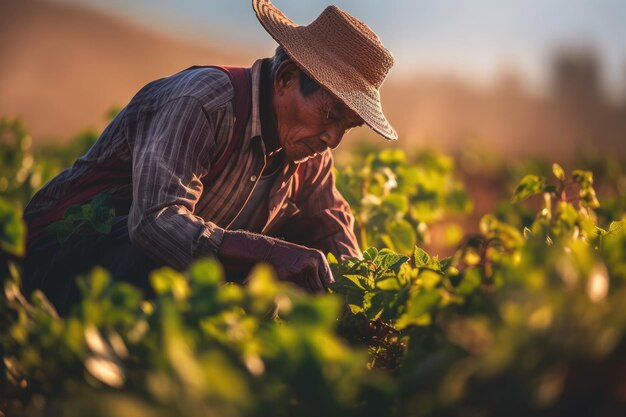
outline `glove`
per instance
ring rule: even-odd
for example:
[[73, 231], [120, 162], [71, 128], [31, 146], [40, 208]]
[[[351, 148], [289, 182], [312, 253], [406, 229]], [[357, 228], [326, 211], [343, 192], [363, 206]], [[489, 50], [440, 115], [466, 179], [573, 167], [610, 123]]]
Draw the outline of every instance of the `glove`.
[[279, 279], [292, 282], [311, 293], [319, 293], [324, 292], [325, 287], [334, 283], [331, 271], [325, 256], [321, 251], [292, 243], [258, 234], [241, 231], [225, 231], [222, 242], [217, 256], [225, 266], [227, 273], [235, 269], [240, 277], [243, 271], [250, 268], [255, 264], [261, 262], [266, 262], [274, 267]]

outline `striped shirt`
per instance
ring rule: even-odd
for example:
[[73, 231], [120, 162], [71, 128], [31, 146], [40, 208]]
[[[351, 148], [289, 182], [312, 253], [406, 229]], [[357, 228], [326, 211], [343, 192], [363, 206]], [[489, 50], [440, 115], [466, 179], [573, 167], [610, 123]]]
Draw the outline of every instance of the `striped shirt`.
[[[218, 250], [225, 230], [230, 228], [244, 208], [263, 172], [266, 162], [264, 141], [261, 136], [260, 99], [261, 59], [252, 66], [252, 109], [243, 138], [219, 173], [206, 185], [202, 180], [225, 152], [234, 128], [233, 96], [234, 88], [227, 74], [216, 68], [196, 68], [154, 81], [143, 87], [108, 126], [88, 152], [43, 187], [26, 206], [24, 217], [27, 223], [33, 222], [60, 201], [68, 199], [93, 184], [82, 182], [97, 165], [102, 175], [88, 181], [102, 181], [113, 198], [118, 213], [128, 212], [128, 228], [131, 241], [151, 256], [177, 269], [184, 269], [196, 258], [214, 255]], [[343, 257], [361, 255], [353, 230], [354, 221], [348, 205], [335, 187], [332, 154], [327, 151], [300, 164], [286, 164], [279, 172], [270, 190], [267, 202], [267, 219], [260, 233], [281, 238]]]

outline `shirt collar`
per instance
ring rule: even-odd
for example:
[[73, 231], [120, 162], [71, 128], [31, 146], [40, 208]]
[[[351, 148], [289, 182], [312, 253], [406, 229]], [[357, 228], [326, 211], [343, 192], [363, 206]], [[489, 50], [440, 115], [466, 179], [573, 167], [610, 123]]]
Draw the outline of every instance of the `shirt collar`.
[[[250, 140], [262, 139], [261, 115], [262, 97], [261, 99], [260, 85], [262, 81], [262, 68], [264, 59], [259, 59], [251, 66], [252, 99], [252, 113], [247, 130], [247, 136]], [[279, 175], [284, 179], [291, 178], [297, 169], [297, 164], [292, 162], [284, 165], [282, 171]], [[264, 153], [265, 151], [265, 146], [262, 140], [260, 142]]]
[[272, 82], [270, 68], [270, 59], [258, 59], [253, 65], [251, 69], [252, 97], [252, 110], [250, 136], [251, 138], [262, 137], [266, 149], [269, 151], [276, 149], [278, 146], [277, 132], [275, 122], [275, 115], [272, 102]]
[[280, 147], [278, 138], [275, 113], [273, 105], [273, 81], [271, 73], [271, 64], [270, 59], [265, 59], [262, 64], [259, 90], [260, 94], [259, 100], [260, 104], [260, 112], [262, 136], [267, 152], [271, 152], [274, 151]]
[[250, 132], [250, 138], [261, 137], [262, 131], [261, 126], [260, 103], [260, 92], [261, 72], [263, 59], [258, 59], [253, 65], [251, 69], [252, 100], [252, 110]]

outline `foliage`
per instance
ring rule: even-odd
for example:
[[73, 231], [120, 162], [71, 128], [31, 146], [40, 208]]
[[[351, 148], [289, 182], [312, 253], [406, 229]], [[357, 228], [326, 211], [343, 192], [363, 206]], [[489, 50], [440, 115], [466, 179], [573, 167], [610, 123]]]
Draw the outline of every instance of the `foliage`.
[[41, 175], [39, 171], [33, 167], [34, 163], [34, 159], [30, 148], [32, 141], [21, 121], [17, 119], [3, 119], [0, 119], [0, 159], [2, 162], [0, 165], [0, 190], [4, 198], [14, 201], [24, 202], [31, 196], [34, 191], [41, 183]]
[[[288, 284], [277, 282], [271, 270], [262, 264], [253, 271], [246, 286], [223, 282], [222, 266], [210, 258], [197, 261], [187, 272], [159, 269], [150, 278], [156, 295], [148, 300], [136, 287], [114, 280], [100, 268], [78, 278], [83, 300], [66, 316], [60, 318], [41, 292], [26, 297], [19, 289], [19, 267], [25, 229], [19, 217], [24, 186], [13, 182], [6, 200], [0, 200], [0, 242], [3, 253], [12, 254], [5, 269], [4, 291], [0, 296], [1, 409], [8, 415], [133, 415], [200, 415], [241, 416], [291, 415], [370, 416], [623, 415], [626, 408], [626, 235], [624, 207], [616, 198], [607, 209], [597, 195], [591, 170], [566, 170], [554, 163], [550, 179], [545, 171], [520, 174], [513, 200], [480, 221], [478, 233], [467, 235], [452, 256], [440, 259], [413, 243], [423, 240], [418, 228], [452, 211], [467, 209], [469, 204], [453, 176], [449, 158], [428, 153], [409, 163], [403, 153], [391, 151], [363, 156], [358, 170], [338, 167], [338, 181], [358, 218], [361, 240], [374, 243], [360, 258], [340, 262], [328, 255], [336, 282], [324, 296], [309, 296]], [[93, 229], [106, 232], [106, 200], [100, 200], [68, 212], [60, 238], [94, 219]], [[414, 235], [403, 236], [390, 220], [407, 222]], [[23, 162], [15, 162], [14, 169], [22, 169]]]
[[102, 193], [97, 195], [86, 204], [70, 206], [65, 212], [63, 219], [49, 225], [46, 230], [58, 240], [62, 244], [66, 244], [80, 245], [85, 243], [99, 235], [105, 235], [111, 232], [112, 222], [115, 215], [115, 210], [110, 203], [110, 195], [106, 193]]
[[439, 261], [417, 247], [411, 264], [394, 265], [397, 271], [382, 270], [374, 249], [367, 250], [363, 259], [333, 265], [338, 282], [337, 291], [344, 294], [351, 313], [342, 318], [348, 340], [364, 343], [370, 347], [370, 365], [394, 370], [400, 389], [398, 396], [400, 415], [510, 415], [621, 414], [625, 410], [623, 368], [626, 351], [625, 268], [626, 232], [624, 220], [615, 221], [601, 228], [592, 209], [597, 206], [590, 172], [575, 170], [568, 180], [564, 171], [556, 164], [553, 171], [558, 184], [548, 185], [544, 178], [522, 179], [516, 191], [517, 199], [536, 193], [544, 193], [543, 206], [538, 211], [530, 228], [522, 231], [491, 216], [482, 219], [480, 235], [470, 236], [454, 256]]
[[[385, 399], [387, 378], [383, 375], [366, 375], [365, 352], [349, 348], [334, 332], [341, 302], [337, 296], [309, 297], [290, 286], [277, 283], [268, 267], [260, 267], [253, 272], [247, 287], [223, 283], [222, 267], [213, 260], [204, 260], [195, 264], [185, 276], [165, 268], [152, 275], [151, 280], [157, 295], [153, 301], [145, 301], [138, 290], [125, 283], [113, 283], [105, 271], [97, 269], [80, 280], [84, 300], [68, 317], [58, 318], [41, 293], [34, 293], [30, 304], [24, 299], [15, 283], [7, 283], [5, 304], [18, 317], [2, 339], [8, 380], [15, 386], [26, 386], [18, 394], [23, 399], [45, 398], [47, 411], [73, 415], [82, 410], [95, 409], [99, 415], [117, 415], [139, 411], [145, 414], [192, 415], [343, 415], [360, 414], [358, 403], [369, 394]], [[8, 407], [16, 412], [25, 411], [17, 397]], [[28, 406], [40, 406], [36, 401]]]
[[355, 214], [357, 236], [362, 247], [385, 247], [406, 255], [411, 254], [415, 245], [428, 241], [428, 225], [450, 213], [463, 213], [471, 210], [471, 204], [459, 181], [453, 175], [454, 163], [449, 157], [429, 152], [422, 152], [410, 162], [405, 153], [398, 149], [386, 149], [381, 151], [358, 155], [347, 165], [336, 171], [336, 183], [339, 190], [349, 203]]
[[23, 256], [25, 251], [25, 236], [26, 230], [21, 218], [21, 214], [18, 207], [17, 207], [5, 200], [0, 198], [0, 252], [17, 257]]
[[25, 127], [19, 119], [0, 118], [0, 180], [0, 191], [5, 199], [15, 202], [23, 207], [38, 189], [63, 169], [68, 167], [94, 143], [98, 136], [93, 130], [86, 130], [73, 137], [64, 145], [48, 145], [40, 147], [36, 150], [32, 150], [32, 140]]

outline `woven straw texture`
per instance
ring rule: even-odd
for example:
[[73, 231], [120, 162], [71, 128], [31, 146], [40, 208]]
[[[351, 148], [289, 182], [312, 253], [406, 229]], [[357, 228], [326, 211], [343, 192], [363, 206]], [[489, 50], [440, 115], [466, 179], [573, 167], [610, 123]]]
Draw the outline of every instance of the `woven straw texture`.
[[282, 46], [293, 61], [308, 75], [360, 116], [373, 130], [390, 140], [397, 140], [397, 134], [384, 115], [381, 104], [379, 89], [394, 62], [393, 56], [383, 45], [379, 38], [367, 25], [335, 6], [328, 6], [316, 20], [306, 26], [298, 26], [288, 18], [268, 0], [253, 0], [253, 5], [257, 18], [272, 37]]

